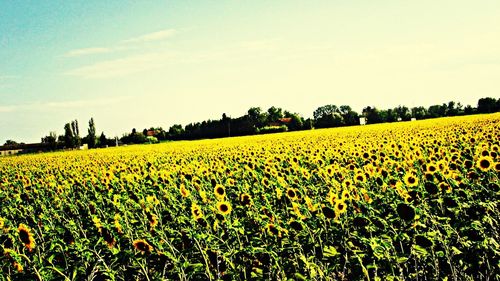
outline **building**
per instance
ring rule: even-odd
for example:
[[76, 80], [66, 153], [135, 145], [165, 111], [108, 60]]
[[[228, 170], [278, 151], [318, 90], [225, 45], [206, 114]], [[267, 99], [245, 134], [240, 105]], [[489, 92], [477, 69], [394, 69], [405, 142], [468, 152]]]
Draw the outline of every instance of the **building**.
[[0, 146], [0, 156], [5, 156], [30, 153], [44, 152], [52, 150], [51, 145], [52, 144], [44, 143], [34, 143], [30, 144], [24, 144], [8, 145]]
[[278, 120], [274, 122], [270, 122], [269, 125], [270, 126], [276, 126], [278, 127], [284, 125], [288, 126], [292, 121], [292, 118], [279, 118]]

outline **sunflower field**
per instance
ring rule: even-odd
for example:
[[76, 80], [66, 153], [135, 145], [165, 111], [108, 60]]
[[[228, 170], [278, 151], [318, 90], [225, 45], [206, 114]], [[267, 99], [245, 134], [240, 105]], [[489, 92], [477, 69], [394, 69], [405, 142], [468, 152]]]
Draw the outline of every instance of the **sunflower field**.
[[225, 139], [178, 142], [81, 151], [61, 152], [0, 158], [0, 280], [500, 280], [500, 274], [500, 114], [446, 118], [432, 120], [329, 129]]

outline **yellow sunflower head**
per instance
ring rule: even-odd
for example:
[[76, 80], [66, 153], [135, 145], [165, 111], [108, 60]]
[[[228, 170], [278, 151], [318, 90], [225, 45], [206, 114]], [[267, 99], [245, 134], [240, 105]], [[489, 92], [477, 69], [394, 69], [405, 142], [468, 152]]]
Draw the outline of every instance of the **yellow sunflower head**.
[[226, 192], [224, 186], [217, 184], [214, 188], [214, 193], [215, 195], [218, 200], [223, 200], [225, 198]]
[[231, 213], [232, 209], [231, 204], [230, 206], [229, 202], [223, 201], [221, 202], [217, 202], [217, 209], [219, 213], [223, 215], [227, 215]]
[[488, 156], [484, 156], [479, 158], [476, 164], [476, 167], [480, 169], [481, 171], [486, 172], [490, 170], [493, 166], [493, 162], [491, 157]]
[[18, 231], [19, 237], [22, 242], [29, 251], [33, 251], [32, 250], [35, 246], [35, 242], [30, 230], [26, 225], [22, 224], [20, 224], [18, 228]]
[[153, 247], [146, 241], [142, 239], [138, 239], [133, 241], [133, 245], [135, 249], [143, 253], [149, 253], [152, 251]]

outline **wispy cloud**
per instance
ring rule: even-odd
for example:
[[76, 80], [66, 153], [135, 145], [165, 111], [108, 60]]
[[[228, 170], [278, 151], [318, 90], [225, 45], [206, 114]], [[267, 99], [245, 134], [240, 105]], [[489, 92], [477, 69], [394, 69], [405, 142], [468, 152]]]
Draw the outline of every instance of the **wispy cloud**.
[[[63, 55], [63, 57], [77, 57], [90, 55], [103, 54], [132, 49], [135, 47], [129, 46], [118, 45], [111, 47], [92, 47], [70, 50]], [[136, 37], [127, 39], [120, 42], [125, 44], [130, 45], [134, 43], [139, 43], [157, 41], [163, 40], [172, 37], [179, 32], [175, 29], [166, 29], [155, 32], [146, 34]]]
[[70, 108], [82, 108], [91, 106], [94, 107], [102, 106], [106, 106], [118, 103], [132, 99], [132, 97], [124, 96], [108, 98], [91, 99], [85, 100], [59, 101], [55, 101], [34, 103], [25, 104], [11, 105], [0, 106], [0, 113], [6, 113], [24, 111], [41, 111], [58, 109], [63, 108], [65, 109]]
[[167, 29], [155, 32], [146, 34], [136, 37], [127, 39], [122, 41], [124, 43], [136, 43], [147, 42], [163, 40], [171, 37], [178, 33], [178, 31], [174, 29]]
[[64, 54], [64, 57], [75, 57], [89, 55], [98, 54], [109, 53], [113, 51], [113, 49], [109, 48], [98, 47], [94, 47], [92, 48], [86, 48], [71, 50]]
[[161, 52], [157, 53], [150, 53], [146, 54], [129, 56], [124, 58], [109, 60], [100, 62], [90, 65], [77, 68], [66, 72], [65, 75], [74, 76], [82, 78], [90, 79], [109, 78], [121, 76], [153, 69], [160, 67], [169, 60], [175, 57], [175, 54], [171, 52]]

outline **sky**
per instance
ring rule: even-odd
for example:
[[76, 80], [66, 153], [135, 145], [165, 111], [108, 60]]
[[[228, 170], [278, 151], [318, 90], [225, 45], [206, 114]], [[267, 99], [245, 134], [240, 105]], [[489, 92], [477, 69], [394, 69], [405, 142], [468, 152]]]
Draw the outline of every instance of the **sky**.
[[359, 113], [365, 105], [385, 109], [400, 105], [413, 106], [440, 104], [451, 100], [475, 106], [480, 97], [500, 97], [500, 0], [347, 1], [331, 0], [324, 1], [264, 0], [240, 1], [161, 1], [89, 0], [81, 1], [51, 0], [16, 1], [0, 0], [0, 145], [9, 139], [21, 142], [37, 142], [52, 131], [63, 134], [63, 125], [75, 119], [79, 121], [81, 134], [85, 136], [89, 118], [94, 117], [98, 133], [103, 131], [108, 137], [121, 136], [135, 128], [164, 127], [211, 119], [220, 119], [223, 113], [235, 118], [245, 114], [250, 107], [258, 106], [265, 110], [272, 105], [309, 117], [317, 107], [328, 104], [349, 105]]

